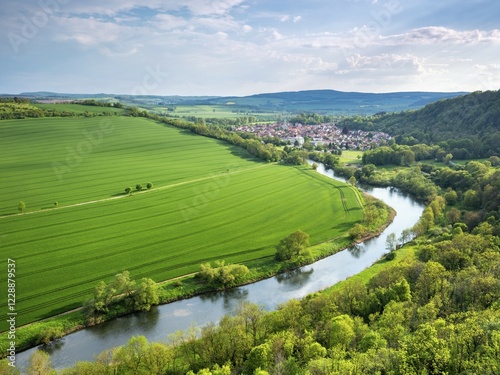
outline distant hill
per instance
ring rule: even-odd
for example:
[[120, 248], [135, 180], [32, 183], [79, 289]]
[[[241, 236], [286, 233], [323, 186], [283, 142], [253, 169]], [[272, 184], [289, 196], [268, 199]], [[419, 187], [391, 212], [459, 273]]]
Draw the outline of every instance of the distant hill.
[[178, 96], [140, 95], [118, 94], [97, 93], [91, 94], [58, 93], [41, 91], [39, 92], [25, 92], [18, 94], [0, 94], [0, 97], [18, 97], [38, 101], [53, 101], [72, 100], [95, 99], [101, 101], [108, 101], [110, 102], [119, 101], [126, 105], [139, 106], [147, 108], [152, 108], [156, 106], [190, 103], [194, 101], [202, 101], [217, 98], [216, 96]]
[[476, 92], [450, 99], [442, 100], [427, 105], [422, 109], [389, 114], [380, 114], [367, 118], [355, 117], [343, 120], [340, 125], [353, 129], [369, 129], [385, 131], [392, 135], [396, 135], [398, 143], [408, 144], [421, 143], [433, 144], [442, 143], [453, 155], [455, 159], [464, 159], [476, 157], [486, 157], [494, 155], [500, 155], [500, 91], [494, 91]]
[[440, 92], [411, 92], [377, 93], [346, 92], [331, 90], [309, 90], [305, 91], [268, 93], [240, 97], [223, 97], [197, 102], [197, 104], [225, 104], [254, 109], [289, 112], [293, 113], [304, 112], [310, 112], [322, 114], [358, 114], [362, 115], [371, 114], [383, 111], [390, 112], [420, 108], [429, 103], [445, 98], [455, 97], [467, 93], [461, 92], [448, 93]]
[[305, 91], [266, 93], [240, 97], [232, 96], [228, 97], [206, 96], [165, 96], [153, 95], [139, 96], [98, 93], [99, 94], [77, 94], [42, 92], [26, 92], [15, 96], [36, 100], [59, 100], [96, 99], [106, 101], [119, 101], [127, 105], [133, 105], [151, 109], [156, 106], [173, 105], [226, 105], [242, 110], [268, 112], [288, 112], [294, 114], [305, 112], [331, 115], [335, 114], [344, 115], [371, 115], [382, 111], [393, 112], [420, 108], [427, 104], [441, 99], [454, 97], [465, 94], [464, 92], [445, 93], [441, 92], [413, 92], [375, 93], [345, 92], [330, 90], [307, 90]]

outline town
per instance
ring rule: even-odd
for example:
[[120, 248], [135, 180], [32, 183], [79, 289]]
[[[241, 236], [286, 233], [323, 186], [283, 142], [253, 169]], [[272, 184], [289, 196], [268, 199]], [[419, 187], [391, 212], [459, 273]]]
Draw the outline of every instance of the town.
[[291, 123], [286, 122], [282, 123], [245, 125], [233, 128], [236, 132], [252, 133], [263, 139], [277, 137], [282, 141], [295, 146], [302, 147], [307, 140], [313, 145], [318, 146], [328, 145], [331, 148], [345, 150], [349, 149], [354, 150], [368, 150], [386, 144], [392, 137], [386, 133], [373, 131], [349, 130], [346, 128], [341, 129], [332, 123], [326, 123], [315, 125], [305, 125], [298, 123]]

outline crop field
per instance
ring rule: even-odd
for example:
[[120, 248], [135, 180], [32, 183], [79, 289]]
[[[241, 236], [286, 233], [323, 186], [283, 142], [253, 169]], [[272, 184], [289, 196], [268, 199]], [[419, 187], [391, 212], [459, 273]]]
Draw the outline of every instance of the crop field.
[[[112, 117], [104, 124], [101, 119], [32, 119], [0, 122], [0, 166], [5, 192], [0, 198], [1, 216], [0, 220], [1, 260], [5, 265], [9, 257], [16, 261], [16, 297], [17, 325], [25, 324], [82, 305], [99, 280], [110, 281], [116, 273], [128, 270], [133, 278], [149, 277], [160, 281], [197, 271], [199, 263], [223, 259], [231, 264], [274, 255], [277, 241], [299, 228], [310, 235], [312, 245], [343, 234], [363, 217], [355, 192], [348, 186], [323, 177], [306, 167], [293, 167], [262, 163], [245, 157], [244, 151], [212, 139], [194, 135], [144, 119]], [[125, 187], [149, 181], [154, 184], [153, 189], [127, 195], [122, 193]], [[90, 153], [78, 153], [86, 139], [92, 143], [83, 131], [92, 132], [97, 140]], [[26, 202], [26, 214], [16, 214], [19, 199]], [[77, 155], [72, 163], [66, 163], [66, 156], [74, 150]], [[1, 275], [0, 282], [6, 282], [6, 275]], [[6, 323], [2, 323], [0, 330], [6, 330]], [[55, 171], [55, 167], [71, 169]]]
[[[237, 106], [229, 104], [223, 104], [219, 105], [175, 105], [175, 110], [166, 112], [167, 114], [183, 117], [187, 117], [191, 116], [203, 118], [233, 118], [255, 116], [258, 121], [268, 121], [276, 119], [276, 113], [268, 111], [255, 111], [255, 109], [251, 109], [240, 106]], [[167, 108], [159, 107], [154, 109], [167, 111]]]
[[341, 163], [348, 164], [360, 164], [362, 163], [361, 158], [363, 154], [363, 151], [349, 150], [343, 150], [342, 154], [339, 159]]

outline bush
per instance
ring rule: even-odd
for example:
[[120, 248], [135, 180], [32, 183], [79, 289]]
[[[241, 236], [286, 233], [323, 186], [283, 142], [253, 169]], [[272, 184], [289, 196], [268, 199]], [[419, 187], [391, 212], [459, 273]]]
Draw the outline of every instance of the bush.
[[212, 267], [210, 263], [205, 263], [200, 265], [200, 271], [196, 274], [196, 278], [210, 286], [219, 287], [226, 287], [233, 286], [241, 282], [250, 271], [245, 265], [225, 265], [224, 261], [216, 261], [216, 267]]
[[385, 255], [385, 259], [388, 261], [390, 261], [394, 259], [395, 259], [396, 255], [394, 251], [393, 251], [389, 252], [389, 253]]
[[139, 191], [141, 191], [143, 187], [142, 184], [137, 184], [136, 186], [136, 190]]
[[148, 182], [146, 186], [146, 187], [149, 191], [153, 186], [154, 185], [150, 182]]
[[294, 256], [298, 256], [305, 247], [309, 246], [309, 235], [302, 231], [298, 230], [287, 237], [281, 240], [277, 247], [276, 246], [277, 251], [275, 255], [276, 260], [280, 261], [285, 260], [290, 260]]
[[62, 326], [60, 325], [56, 325], [54, 326], [50, 326], [46, 327], [41, 330], [40, 331], [37, 338], [37, 343], [39, 344], [43, 344], [47, 345], [49, 344], [54, 340], [61, 338], [64, 334], [64, 330]]

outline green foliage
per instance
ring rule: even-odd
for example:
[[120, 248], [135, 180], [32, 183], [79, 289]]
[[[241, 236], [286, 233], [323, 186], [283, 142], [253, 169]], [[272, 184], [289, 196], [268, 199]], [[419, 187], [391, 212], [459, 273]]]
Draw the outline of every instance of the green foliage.
[[210, 263], [205, 263], [200, 265], [200, 269], [195, 277], [208, 286], [219, 288], [230, 287], [242, 282], [249, 273], [250, 271], [245, 265], [231, 264], [226, 265], [224, 261], [216, 261], [216, 267], [212, 267]]
[[300, 254], [303, 249], [309, 246], [309, 234], [299, 230], [294, 232], [288, 236], [282, 239], [276, 247], [276, 252], [275, 256], [278, 261], [289, 260], [296, 256]]
[[61, 338], [64, 334], [64, 330], [62, 326], [63, 325], [58, 324], [56, 325], [52, 325], [44, 327], [43, 329], [38, 332], [37, 343], [42, 344], [48, 345], [49, 344], [54, 340]]
[[146, 184], [146, 188], [149, 190], [152, 189], [153, 185], [151, 182], [149, 182]]
[[26, 375], [54, 375], [57, 373], [52, 366], [51, 363], [49, 354], [41, 350], [36, 350], [30, 358], [30, 363], [26, 371]]
[[132, 188], [131, 187], [127, 187], [126, 189], [125, 187], [125, 193], [129, 195], [131, 194], [132, 190]]
[[367, 228], [360, 224], [361, 223], [356, 223], [349, 231], [349, 236], [354, 240], [358, 240], [362, 238], [363, 236], [367, 234]]
[[136, 191], [141, 191], [143, 188], [142, 184], [137, 184], [135, 187]]
[[142, 278], [137, 288], [133, 293], [134, 306], [135, 310], [150, 311], [151, 306], [159, 304], [158, 288], [157, 284], [151, 279], [147, 278]]
[[138, 284], [134, 281], [130, 279], [129, 271], [125, 271], [116, 275], [113, 281], [108, 284], [101, 280], [94, 290], [94, 298], [88, 304], [88, 319], [92, 321], [98, 318], [100, 315], [109, 313], [111, 304], [123, 307], [127, 309], [131, 307], [137, 311], [141, 310], [145, 311], [149, 311], [152, 305], [157, 305], [160, 301], [158, 291], [158, 286], [154, 280], [147, 278], [142, 278]]
[[26, 203], [24, 201], [20, 201], [18, 205], [18, 211], [22, 213], [26, 208]]
[[393, 251], [392, 251], [387, 254], [386, 254], [384, 258], [389, 261], [394, 260], [396, 256], [396, 253]]
[[456, 192], [452, 189], [451, 189], [444, 194], [444, 198], [446, 199], [446, 203], [449, 205], [453, 205], [457, 202], [458, 196]]

